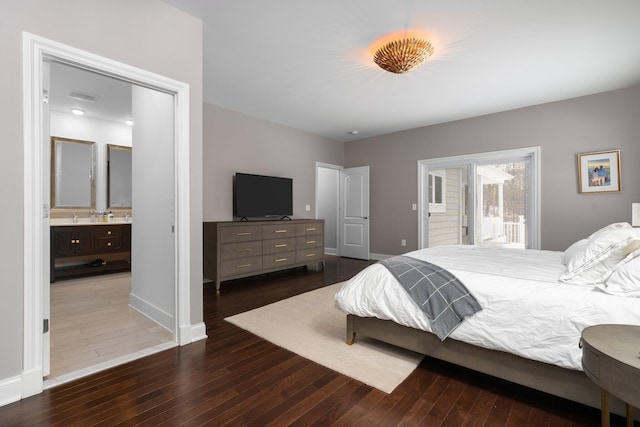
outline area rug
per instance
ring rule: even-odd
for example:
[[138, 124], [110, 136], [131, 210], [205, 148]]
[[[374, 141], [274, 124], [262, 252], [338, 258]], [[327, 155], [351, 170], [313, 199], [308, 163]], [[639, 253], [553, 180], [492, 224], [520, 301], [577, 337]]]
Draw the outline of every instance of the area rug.
[[351, 347], [345, 343], [346, 333], [346, 315], [334, 306], [334, 297], [343, 283], [337, 283], [256, 309], [226, 318], [227, 321], [264, 339], [335, 371], [360, 381], [389, 394], [415, 369], [422, 359], [422, 355], [370, 339], [357, 339]]

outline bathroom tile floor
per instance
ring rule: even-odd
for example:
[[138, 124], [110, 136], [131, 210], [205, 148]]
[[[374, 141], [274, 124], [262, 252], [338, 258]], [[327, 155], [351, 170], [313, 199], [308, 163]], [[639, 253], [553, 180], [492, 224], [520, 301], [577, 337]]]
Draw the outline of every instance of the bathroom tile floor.
[[87, 374], [173, 346], [173, 334], [128, 306], [132, 275], [128, 272], [60, 281], [51, 284], [51, 346], [51, 371], [45, 382], [45, 387], [68, 381]]

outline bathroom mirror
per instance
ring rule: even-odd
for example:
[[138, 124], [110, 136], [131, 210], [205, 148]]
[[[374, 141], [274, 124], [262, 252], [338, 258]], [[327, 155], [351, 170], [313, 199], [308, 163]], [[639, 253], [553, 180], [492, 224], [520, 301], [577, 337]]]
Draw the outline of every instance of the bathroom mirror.
[[56, 137], [51, 137], [51, 202], [52, 208], [65, 209], [95, 209], [95, 179], [94, 175], [95, 165], [95, 142]]
[[127, 147], [108, 144], [107, 147], [107, 205], [108, 209], [121, 208], [132, 208], [132, 151], [131, 147]]

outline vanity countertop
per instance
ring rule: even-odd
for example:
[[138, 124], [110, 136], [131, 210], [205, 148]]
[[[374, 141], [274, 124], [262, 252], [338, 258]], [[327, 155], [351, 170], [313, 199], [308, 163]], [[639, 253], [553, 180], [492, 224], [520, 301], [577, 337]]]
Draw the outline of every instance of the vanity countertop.
[[75, 224], [71, 218], [50, 218], [50, 226], [70, 226], [93, 225], [109, 225], [131, 223], [132, 221], [130, 217], [129, 222], [125, 222], [125, 218], [116, 218], [109, 222], [99, 221], [92, 222], [87, 218], [79, 218]]

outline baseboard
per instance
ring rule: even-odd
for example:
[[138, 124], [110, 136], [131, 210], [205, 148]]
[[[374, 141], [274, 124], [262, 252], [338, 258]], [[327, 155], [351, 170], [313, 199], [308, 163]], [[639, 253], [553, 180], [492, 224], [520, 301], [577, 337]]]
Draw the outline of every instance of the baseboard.
[[206, 326], [203, 321], [199, 323], [185, 326], [180, 328], [180, 332], [179, 337], [180, 337], [180, 341], [179, 345], [184, 345], [201, 340], [207, 338], [206, 331]]
[[130, 292], [129, 306], [166, 329], [170, 332], [174, 333], [174, 316], [166, 312], [154, 305]]
[[16, 402], [20, 400], [22, 396], [22, 381], [21, 376], [17, 376], [5, 379], [0, 381], [0, 407], [8, 404]]
[[326, 248], [325, 246], [325, 254], [330, 255], [338, 255], [338, 251], [337, 248]]
[[380, 254], [374, 253], [370, 253], [370, 259], [377, 260], [381, 260], [389, 258], [394, 256], [395, 255]]

